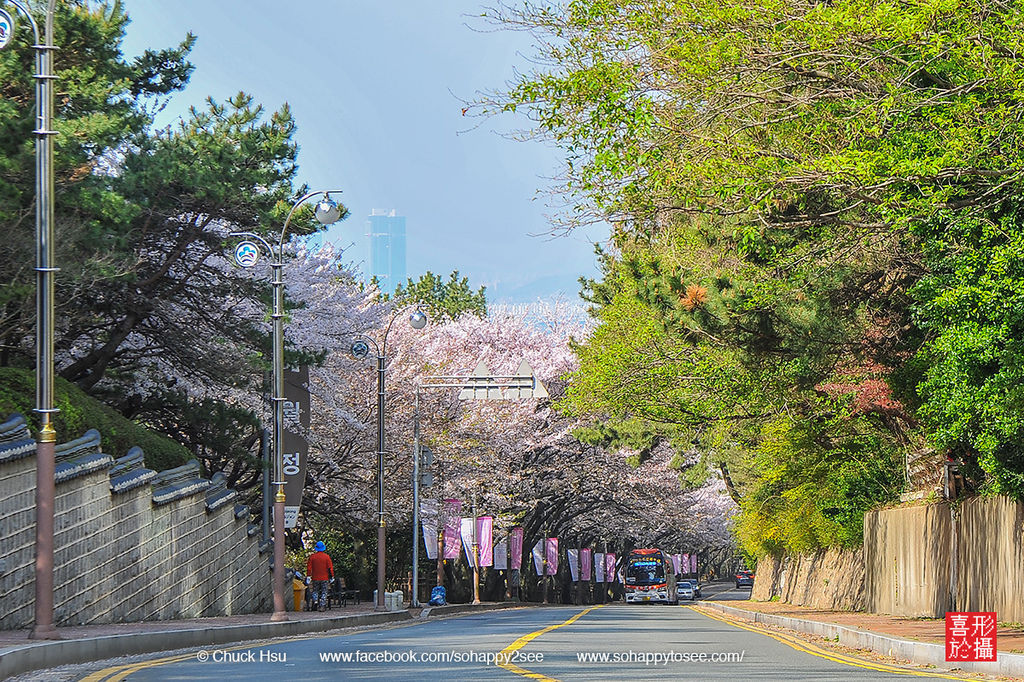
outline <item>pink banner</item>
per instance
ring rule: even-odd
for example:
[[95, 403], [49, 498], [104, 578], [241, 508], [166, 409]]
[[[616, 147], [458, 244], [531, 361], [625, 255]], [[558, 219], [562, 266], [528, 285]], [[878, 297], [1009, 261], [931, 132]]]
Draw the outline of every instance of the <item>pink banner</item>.
[[591, 580], [592, 566], [592, 559], [591, 554], [592, 550], [589, 548], [581, 548], [579, 557], [581, 572], [581, 580], [586, 582]]
[[689, 554], [683, 553], [681, 556], [681, 563], [680, 572], [684, 574], [689, 573]]
[[517, 570], [521, 569], [524, 539], [524, 529], [521, 527], [515, 527], [511, 529], [509, 536], [509, 570]]
[[556, 575], [558, 567], [558, 538], [547, 538], [545, 546], [545, 550], [547, 569], [547, 575]]
[[673, 571], [676, 575], [680, 574], [681, 564], [681, 554], [671, 554], [671, 558], [673, 566]]
[[616, 560], [616, 555], [613, 553], [605, 553], [605, 570], [606, 582], [611, 583], [615, 582], [616, 576], [615, 572]]
[[696, 574], [697, 572], [697, 554], [690, 554], [690, 572]]
[[493, 566], [493, 518], [489, 516], [477, 517], [477, 536], [479, 563], [480, 566]]
[[457, 559], [461, 552], [461, 514], [462, 502], [457, 499], [445, 499], [442, 508], [442, 518], [444, 525], [444, 544], [443, 559]]

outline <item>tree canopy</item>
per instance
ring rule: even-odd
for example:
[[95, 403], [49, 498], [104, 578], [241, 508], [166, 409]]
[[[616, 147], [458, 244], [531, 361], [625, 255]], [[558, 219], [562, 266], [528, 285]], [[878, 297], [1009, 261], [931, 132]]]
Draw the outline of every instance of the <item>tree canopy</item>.
[[566, 160], [561, 190], [575, 209], [563, 216], [565, 228], [598, 218], [613, 222], [613, 241], [603, 254], [603, 276], [583, 290], [600, 325], [579, 350], [581, 361], [562, 408], [608, 421], [591, 434], [608, 440], [672, 438], [681, 452], [694, 447], [703, 454], [694, 478], [716, 468], [731, 481], [743, 510], [738, 532], [751, 553], [857, 543], [862, 510], [895, 499], [904, 488], [904, 457], [933, 447], [960, 461], [983, 489], [1024, 497], [1020, 375], [1022, 227], [1017, 208], [1023, 166], [1020, 147], [1021, 8], [996, 2], [865, 3], [860, 0], [829, 2], [567, 0], [563, 2], [502, 4], [489, 16], [498, 25], [532, 32], [536, 42], [535, 68], [476, 104], [477, 113], [524, 112], [536, 123], [533, 131], [562, 147]]

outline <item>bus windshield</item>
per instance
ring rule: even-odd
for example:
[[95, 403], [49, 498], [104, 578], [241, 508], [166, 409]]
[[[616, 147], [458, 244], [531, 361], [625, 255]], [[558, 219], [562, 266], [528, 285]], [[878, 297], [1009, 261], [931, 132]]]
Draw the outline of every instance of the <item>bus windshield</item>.
[[628, 585], [647, 585], [664, 583], [666, 582], [663, 562], [657, 558], [653, 557], [648, 558], [640, 558], [632, 559], [627, 566], [625, 578]]

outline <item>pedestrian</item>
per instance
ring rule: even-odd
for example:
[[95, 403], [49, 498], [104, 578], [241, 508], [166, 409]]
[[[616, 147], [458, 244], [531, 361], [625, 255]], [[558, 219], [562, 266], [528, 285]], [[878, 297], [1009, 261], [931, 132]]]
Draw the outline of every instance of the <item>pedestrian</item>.
[[315, 551], [307, 560], [307, 575], [312, 579], [313, 598], [312, 600], [318, 611], [326, 610], [327, 600], [327, 592], [329, 584], [334, 578], [333, 562], [325, 550], [326, 548], [324, 542], [318, 541], [315, 546]]

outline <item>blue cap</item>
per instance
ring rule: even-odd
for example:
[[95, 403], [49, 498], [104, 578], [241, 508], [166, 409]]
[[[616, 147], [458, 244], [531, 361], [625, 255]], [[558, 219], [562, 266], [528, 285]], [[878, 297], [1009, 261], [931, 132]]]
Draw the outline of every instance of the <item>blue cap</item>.
[[324, 542], [320, 541], [318, 541], [315, 546], [315, 551], [319, 552], [323, 552], [326, 548]]

